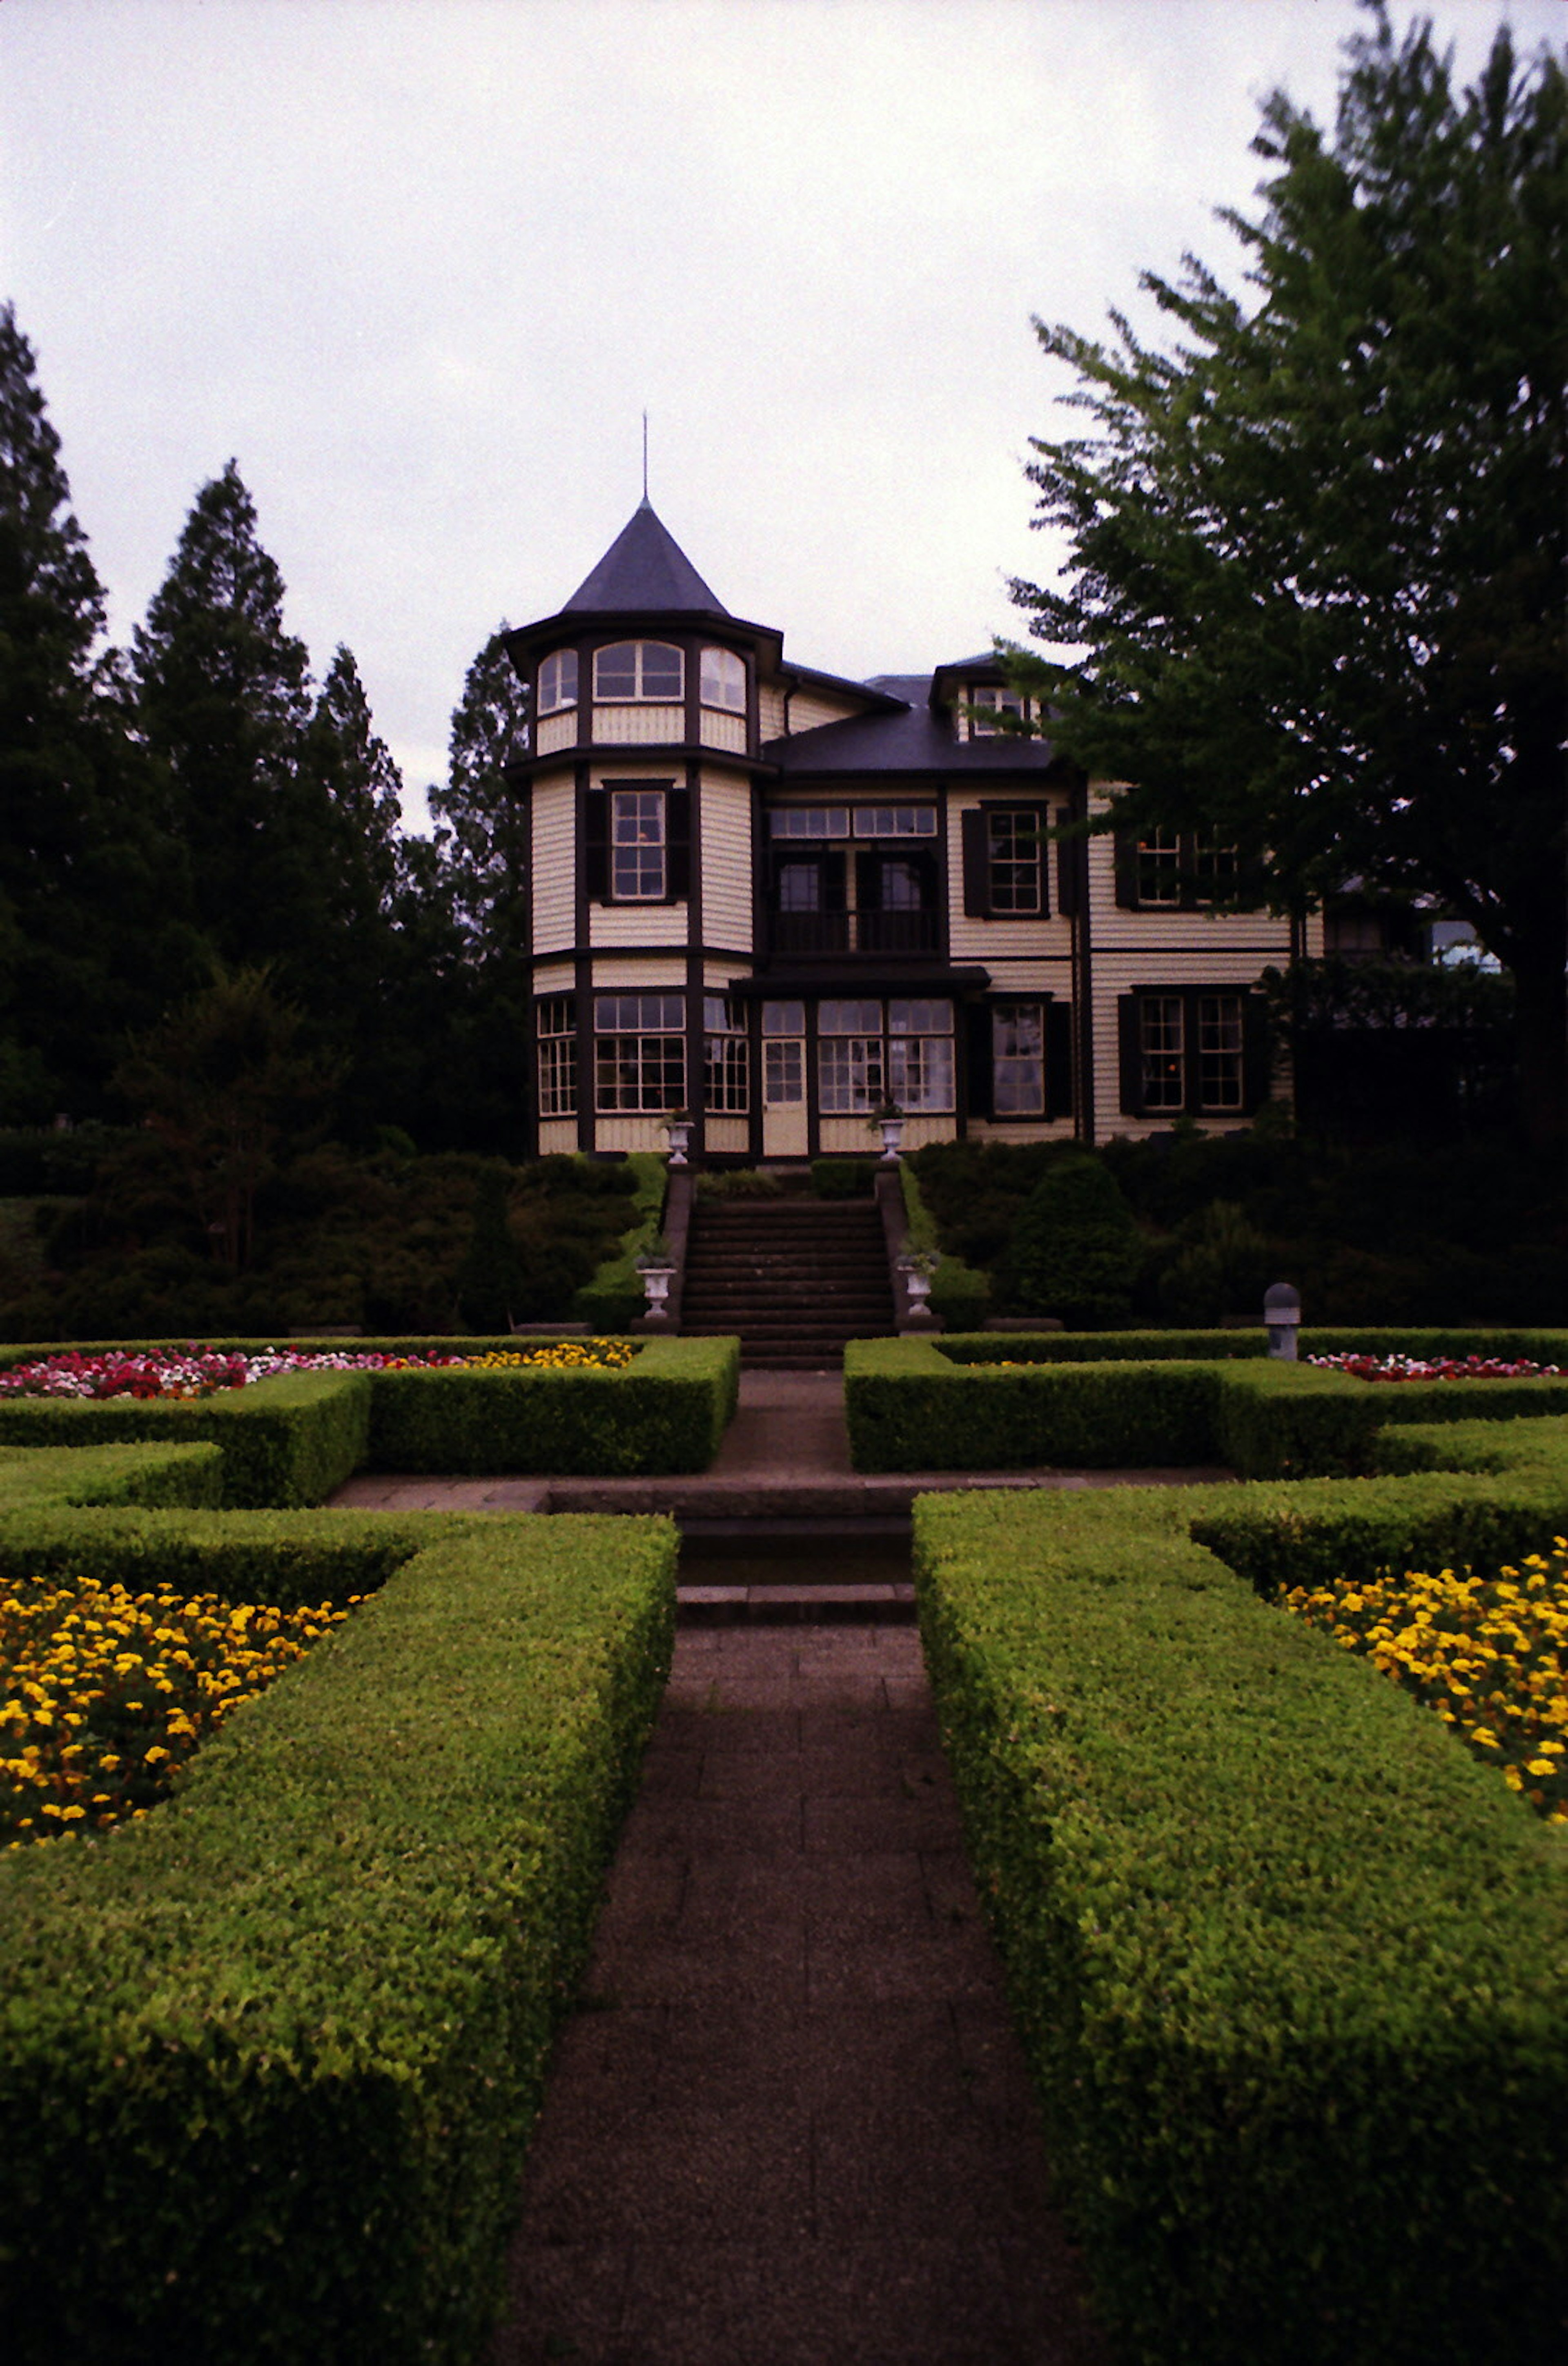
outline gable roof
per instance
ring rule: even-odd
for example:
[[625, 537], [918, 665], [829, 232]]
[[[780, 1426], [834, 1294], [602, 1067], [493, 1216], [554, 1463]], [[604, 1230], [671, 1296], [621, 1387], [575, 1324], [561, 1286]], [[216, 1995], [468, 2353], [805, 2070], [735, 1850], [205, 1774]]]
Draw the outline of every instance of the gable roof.
[[728, 614], [657, 516], [645, 496], [630, 521], [565, 605], [562, 614], [620, 614], [635, 611]]
[[767, 743], [766, 754], [783, 777], [811, 774], [1046, 771], [1056, 761], [1056, 752], [1049, 739], [1000, 735], [976, 740], [958, 740], [946, 711], [931, 698], [932, 676], [874, 676], [864, 687], [886, 701], [884, 712], [831, 722]]

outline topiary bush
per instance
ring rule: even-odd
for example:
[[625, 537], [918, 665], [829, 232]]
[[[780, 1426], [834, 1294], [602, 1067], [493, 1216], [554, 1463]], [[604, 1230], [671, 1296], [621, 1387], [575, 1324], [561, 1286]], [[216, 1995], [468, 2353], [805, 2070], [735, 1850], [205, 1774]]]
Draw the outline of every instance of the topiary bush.
[[1144, 1258], [1144, 1244], [1135, 1221], [1113, 1177], [1099, 1159], [1088, 1155], [1063, 1159], [1050, 1168], [1026, 1201], [1003, 1265], [1008, 1301], [1019, 1313], [1056, 1316], [1072, 1328], [1097, 1329], [1126, 1321], [1131, 1314], [1133, 1288]]

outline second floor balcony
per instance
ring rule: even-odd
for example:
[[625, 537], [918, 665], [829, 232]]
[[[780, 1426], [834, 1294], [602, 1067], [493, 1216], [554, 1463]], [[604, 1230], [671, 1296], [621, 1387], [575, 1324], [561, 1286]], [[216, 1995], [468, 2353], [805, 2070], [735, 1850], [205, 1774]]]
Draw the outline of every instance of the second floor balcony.
[[816, 911], [773, 909], [768, 916], [769, 949], [778, 956], [917, 955], [934, 953], [939, 950], [938, 914], [933, 910], [912, 908]]

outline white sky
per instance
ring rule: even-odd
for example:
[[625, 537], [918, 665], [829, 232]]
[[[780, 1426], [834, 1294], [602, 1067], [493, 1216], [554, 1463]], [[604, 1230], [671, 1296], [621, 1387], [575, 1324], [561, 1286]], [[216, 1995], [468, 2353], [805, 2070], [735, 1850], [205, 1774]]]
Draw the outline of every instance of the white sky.
[[[1031, 314], [1098, 334], [1111, 304], [1138, 312], [1137, 270], [1173, 272], [1190, 247], [1236, 283], [1238, 253], [1213, 208], [1252, 205], [1258, 101], [1276, 84], [1331, 120], [1342, 40], [1360, 19], [1354, 0], [0, 0], [0, 296], [15, 299], [121, 641], [159, 585], [197, 488], [236, 456], [319, 678], [340, 640], [353, 648], [419, 826], [468, 664], [494, 625], [553, 614], [603, 553], [640, 498], [640, 412], [650, 412], [651, 499], [678, 542], [733, 614], [784, 628], [789, 657], [847, 676], [923, 670], [1024, 628], [1003, 579], [1050, 572], [1021, 470], [1030, 435], [1056, 432], [1066, 378], [1039, 355]], [[1506, 12], [1523, 51], [1564, 37], [1562, 0], [1428, 0], [1468, 82]]]

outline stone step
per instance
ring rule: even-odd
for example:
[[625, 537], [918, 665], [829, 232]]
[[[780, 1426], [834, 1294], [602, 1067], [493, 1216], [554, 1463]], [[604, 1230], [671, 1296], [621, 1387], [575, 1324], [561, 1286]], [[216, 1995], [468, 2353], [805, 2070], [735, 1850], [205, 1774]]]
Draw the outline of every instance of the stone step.
[[677, 1620], [686, 1626], [811, 1624], [910, 1624], [916, 1617], [914, 1587], [910, 1583], [894, 1583], [709, 1585], [683, 1584], [677, 1587]]

